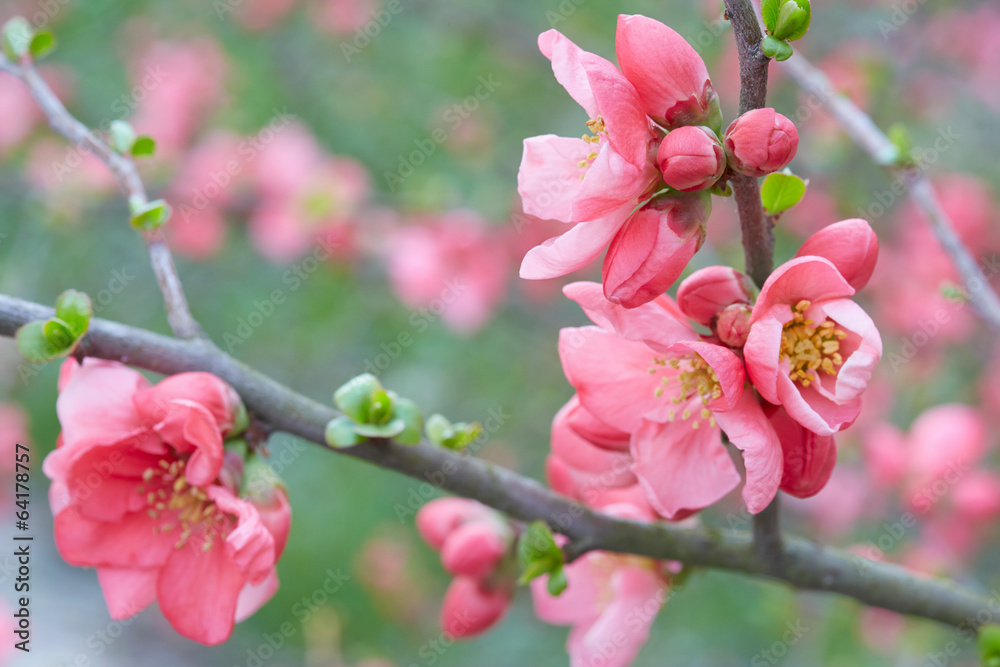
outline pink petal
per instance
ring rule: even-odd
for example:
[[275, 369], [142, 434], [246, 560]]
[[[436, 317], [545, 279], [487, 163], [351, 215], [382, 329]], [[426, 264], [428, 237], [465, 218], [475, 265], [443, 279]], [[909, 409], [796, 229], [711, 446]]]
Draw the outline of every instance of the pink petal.
[[574, 411], [587, 412], [580, 406], [578, 398], [574, 397], [571, 401], [561, 408], [553, 420], [551, 432], [551, 450], [553, 455], [557, 456], [577, 471], [598, 474], [606, 478], [605, 484], [609, 486], [623, 486], [635, 483], [635, 477], [630, 473], [628, 465], [622, 465], [623, 456], [629, 458], [621, 452], [599, 447], [579, 435], [571, 426], [570, 417]]
[[133, 395], [150, 384], [141, 374], [117, 362], [106, 361], [88, 357], [70, 376], [57, 400], [56, 410], [63, 429], [62, 436], [63, 447], [70, 449], [95, 444], [119, 441], [143, 427], [133, 403]]
[[251, 616], [272, 598], [279, 588], [279, 582], [276, 568], [272, 568], [269, 574], [262, 582], [255, 584], [247, 583], [239, 593], [235, 615], [235, 622], [239, 623]]
[[617, 211], [624, 208], [629, 213], [635, 208], [639, 199], [655, 181], [658, 173], [651, 163], [643, 162], [637, 165], [626, 157], [621, 155], [611, 146], [602, 145], [595, 160], [583, 169], [584, 177], [573, 203], [572, 214], [572, 221], [587, 221], [613, 215]]
[[579, 304], [590, 319], [599, 326], [629, 340], [656, 342], [665, 346], [681, 340], [692, 340], [697, 338], [697, 334], [690, 327], [672, 299], [668, 296], [664, 295], [635, 308], [627, 308], [609, 301], [604, 295], [602, 286], [598, 283], [590, 282], [576, 282], [565, 286], [563, 291], [566, 296]]
[[415, 520], [416, 526], [422, 538], [434, 549], [440, 551], [447, 537], [464, 522], [492, 516], [492, 511], [487, 507], [476, 501], [464, 498], [445, 497], [432, 500], [423, 505], [417, 513]]
[[798, 257], [812, 255], [826, 258], [834, 265], [849, 284], [855, 289], [861, 289], [869, 280], [875, 268], [879, 247], [877, 237], [867, 221], [860, 219], [849, 219], [826, 226], [815, 233], [805, 241], [796, 255]]
[[441, 562], [446, 571], [457, 576], [461, 575], [477, 578], [484, 578], [491, 574], [500, 561], [508, 551], [509, 541], [500, 534], [496, 525], [491, 521], [472, 521], [464, 524], [456, 529], [446, 538], [441, 551]]
[[869, 384], [876, 364], [882, 356], [882, 344], [880, 335], [874, 323], [864, 310], [854, 302], [846, 299], [838, 299], [821, 304], [825, 315], [833, 320], [842, 328], [860, 337], [861, 342], [857, 349], [850, 353], [836, 373], [835, 401], [845, 403], [860, 397]]
[[143, 511], [126, 514], [121, 520], [113, 522], [96, 521], [82, 516], [74, 506], [68, 506], [55, 517], [55, 541], [60, 554], [71, 565], [87, 567], [112, 567], [134, 569], [158, 568], [172, 551], [177, 539], [176, 534], [156, 532], [158, 521], [151, 518]]
[[589, 54], [555, 29], [540, 34], [538, 40], [539, 49], [552, 63], [552, 68], [556, 79], [577, 103], [581, 105], [590, 117], [595, 119], [599, 114], [589, 78], [583, 62], [584, 55]]
[[780, 489], [798, 498], [809, 498], [824, 488], [832, 473], [836, 462], [837, 452], [834, 438], [830, 436], [821, 436], [805, 429], [791, 418], [784, 409], [779, 407], [769, 415], [769, 419], [781, 443], [783, 454], [783, 474]]
[[556, 220], [569, 223], [576, 220], [573, 216], [573, 207], [582, 186], [581, 176], [585, 174], [577, 164], [593, 150], [592, 145], [579, 138], [563, 138], [551, 134], [524, 139], [522, 159], [518, 174], [518, 189], [525, 213], [543, 219]]
[[711, 326], [717, 314], [729, 305], [740, 303], [747, 304], [751, 303], [750, 295], [755, 291], [749, 278], [744, 274], [730, 267], [720, 266], [712, 266], [696, 271], [680, 283], [677, 294], [677, 304], [685, 315], [705, 326]]
[[221, 431], [226, 432], [233, 427], [233, 419], [232, 390], [229, 385], [213, 374], [201, 372], [188, 372], [174, 375], [166, 378], [154, 386], [138, 391], [134, 398], [135, 406], [147, 425], [152, 426], [165, 419], [170, 411], [173, 399], [181, 399], [197, 403], [209, 411]]
[[133, 569], [102, 567], [97, 569], [98, 580], [112, 619], [123, 620], [132, 617], [146, 608], [155, 600], [157, 573], [157, 569]]
[[769, 314], [760, 318], [752, 325], [746, 342], [743, 349], [747, 375], [754, 386], [763, 398], [770, 403], [779, 405], [778, 386], [779, 377], [788, 373], [780, 367], [779, 359], [783, 334], [783, 322]]
[[222, 486], [214, 485], [207, 489], [207, 495], [223, 513], [237, 517], [237, 525], [229, 534], [225, 541], [225, 550], [245, 578], [252, 583], [257, 583], [263, 580], [271, 570], [276, 562], [274, 537], [264, 525], [258, 512], [252, 504], [234, 496], [232, 492]]
[[691, 427], [691, 419], [699, 418], [695, 416], [687, 420], [680, 420], [663, 424], [645, 420], [633, 434], [632, 451], [635, 461], [633, 469], [651, 504], [661, 515], [669, 519], [684, 510], [698, 510], [713, 504], [739, 485], [740, 475], [721, 441], [719, 429], [711, 427], [705, 420], [697, 430]]
[[498, 622], [509, 608], [511, 600], [510, 594], [500, 588], [490, 588], [486, 582], [468, 577], [461, 576], [455, 578], [447, 590], [442, 604], [441, 615], [441, 626], [446, 635], [452, 637], [470, 637], [484, 632]]
[[172, 399], [165, 417], [155, 428], [158, 434], [181, 454], [193, 452], [185, 467], [185, 477], [192, 486], [207, 486], [217, 479], [222, 468], [224, 457], [223, 440], [215, 419], [207, 409], [198, 403], [181, 399]]
[[785, 373], [779, 373], [777, 380], [777, 389], [778, 403], [784, 407], [790, 416], [807, 429], [821, 435], [830, 436], [852, 424], [860, 412], [861, 402], [859, 398], [839, 404], [823, 396], [813, 387], [803, 387], [793, 382]]
[[559, 277], [580, 269], [589, 264], [601, 254], [629, 215], [627, 211], [617, 211], [612, 215], [596, 220], [577, 224], [560, 236], [546, 241], [541, 245], [532, 249], [525, 255], [520, 268], [520, 277], [529, 280], [545, 279]]
[[629, 434], [615, 429], [594, 417], [580, 404], [578, 396], [574, 394], [566, 406], [568, 413], [566, 419], [566, 424], [573, 432], [596, 446], [613, 451], [629, 451]]
[[743, 492], [743, 497], [749, 512], [754, 514], [763, 510], [776, 495], [783, 476], [783, 457], [782, 448], [777, 436], [752, 391], [745, 391], [737, 405], [729, 411], [715, 413], [715, 419], [731, 443], [742, 450], [747, 479]]
[[735, 406], [744, 392], [745, 376], [744, 364], [734, 352], [726, 347], [703, 341], [694, 340], [681, 342], [670, 346], [669, 351], [675, 353], [694, 353], [698, 355], [710, 366], [717, 376], [723, 395], [711, 402], [706, 406], [715, 412], [727, 410]]
[[751, 319], [752, 323], [758, 321], [773, 307], [780, 304], [794, 305], [800, 301], [807, 300], [814, 303], [839, 298], [849, 297], [854, 294], [854, 290], [841, 275], [835, 266], [829, 261], [820, 257], [809, 256], [795, 258], [779, 266], [767, 279], [756, 302]]

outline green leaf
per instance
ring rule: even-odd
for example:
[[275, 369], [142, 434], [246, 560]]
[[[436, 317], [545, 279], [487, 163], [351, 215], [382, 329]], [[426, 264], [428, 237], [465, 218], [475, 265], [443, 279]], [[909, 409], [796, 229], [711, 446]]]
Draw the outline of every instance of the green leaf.
[[36, 60], [43, 58], [52, 52], [56, 46], [56, 40], [53, 33], [48, 30], [42, 30], [33, 36], [30, 42], [29, 51], [33, 59]]
[[68, 351], [53, 346], [44, 333], [44, 322], [40, 321], [26, 323], [16, 331], [16, 342], [19, 352], [26, 360], [37, 363], [45, 363], [64, 355]]
[[911, 135], [906, 127], [901, 123], [896, 123], [889, 128], [887, 135], [896, 150], [894, 158], [891, 162], [901, 166], [910, 166], [913, 162], [913, 157], [914, 143]]
[[336, 390], [333, 396], [333, 402], [346, 416], [358, 423], [369, 423], [373, 395], [378, 391], [385, 392], [376, 376], [369, 374], [363, 374], [353, 378]]
[[127, 154], [132, 149], [136, 139], [136, 134], [131, 124], [124, 120], [116, 119], [111, 122], [109, 126], [109, 142], [116, 151], [122, 154]]
[[784, 61], [791, 57], [793, 50], [790, 44], [783, 40], [777, 39], [770, 35], [766, 35], [763, 40], [761, 46], [762, 51], [767, 57], [772, 58], [778, 61]]
[[374, 438], [392, 438], [402, 433], [407, 424], [401, 419], [393, 419], [384, 424], [358, 423], [354, 423], [354, 431], [359, 435]]
[[131, 149], [132, 157], [154, 156], [156, 148], [156, 143], [154, 139], [147, 135], [141, 135], [133, 142]]
[[374, 424], [384, 424], [392, 418], [393, 404], [392, 398], [389, 395], [381, 386], [373, 391], [370, 397], [370, 405], [368, 414], [368, 418], [364, 421]]
[[398, 443], [406, 445], [415, 445], [420, 442], [424, 427], [424, 420], [420, 409], [413, 401], [393, 396], [394, 405], [393, 414], [394, 419], [401, 419], [405, 425], [404, 429], [398, 434], [393, 437]]
[[762, 0], [761, 7], [763, 21], [768, 33], [772, 33], [775, 29], [777, 25], [778, 17], [781, 4], [781, 0]]
[[1000, 659], [1000, 626], [994, 625], [985, 625], [979, 629], [978, 640], [978, 646], [981, 659], [984, 665], [990, 665], [990, 661], [995, 661]]
[[43, 324], [43, 334], [55, 350], [56, 349], [63, 351], [67, 350], [77, 341], [69, 325], [65, 322], [57, 318], [51, 318]]
[[29, 53], [34, 31], [30, 23], [22, 17], [17, 16], [8, 20], [0, 30], [0, 45], [4, 54], [12, 61], [16, 63], [20, 61], [22, 57]]
[[171, 212], [169, 205], [163, 199], [159, 199], [143, 204], [133, 204], [131, 223], [134, 228], [142, 230], [152, 230], [158, 228], [169, 219]]
[[92, 313], [92, 307], [90, 299], [85, 293], [70, 289], [63, 292], [58, 298], [55, 305], [55, 316], [67, 324], [75, 339], [79, 339], [87, 332]]
[[348, 417], [340, 416], [330, 421], [327, 425], [325, 431], [325, 439], [330, 446], [336, 448], [343, 448], [352, 446], [360, 443], [363, 439], [355, 431], [355, 425]]
[[452, 424], [455, 435], [451, 440], [445, 443], [447, 447], [457, 450], [462, 450], [476, 440], [482, 434], [482, 425], [477, 422], [469, 423], [460, 422]]
[[781, 40], [792, 41], [802, 38], [808, 30], [811, 20], [811, 8], [809, 0], [782, 0], [775, 27], [769, 30], [774, 37]]
[[807, 183], [799, 177], [790, 173], [777, 172], [767, 175], [761, 187], [761, 200], [764, 208], [768, 214], [775, 215], [787, 210], [797, 204], [805, 194]]
[[455, 431], [450, 421], [442, 415], [438, 414], [433, 414], [426, 421], [425, 429], [428, 439], [432, 442], [440, 446], [447, 446], [446, 442], [453, 440], [455, 436]]
[[519, 580], [519, 584], [525, 584], [543, 574], [555, 574], [561, 571], [564, 561], [563, 553], [556, 543], [549, 527], [542, 520], [529, 523], [520, 537], [517, 550], [518, 560], [522, 573]]
[[550, 594], [554, 596], [558, 596], [568, 588], [568, 581], [562, 566], [555, 572], [550, 575], [547, 584], [547, 589]]

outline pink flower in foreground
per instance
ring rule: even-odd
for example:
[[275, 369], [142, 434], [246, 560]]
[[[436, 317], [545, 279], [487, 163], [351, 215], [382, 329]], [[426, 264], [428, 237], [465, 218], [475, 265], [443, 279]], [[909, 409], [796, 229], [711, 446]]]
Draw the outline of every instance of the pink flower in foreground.
[[671, 187], [685, 192], [705, 189], [713, 185], [722, 175], [726, 167], [726, 157], [721, 143], [716, 134], [709, 128], [701, 126], [684, 126], [671, 131], [661, 143], [657, 152], [657, 162], [666, 184]]
[[[567, 641], [571, 667], [586, 667], [599, 664], [605, 667], [628, 667], [648, 639], [652, 624], [668, 596], [669, 578], [662, 563], [648, 558], [592, 550], [563, 568], [569, 585], [559, 596], [552, 596], [547, 589], [547, 575], [531, 581], [531, 589], [536, 617], [547, 623], [572, 626]], [[610, 509], [624, 518], [634, 518], [630, 507], [619, 505]]]
[[812, 254], [802, 254], [775, 269], [764, 285], [751, 314], [751, 326], [744, 350], [748, 376], [763, 398], [772, 404], [781, 405], [794, 420], [816, 434], [829, 436], [853, 423], [861, 410], [861, 397], [882, 354], [881, 338], [872, 320], [850, 297], [868, 280], [877, 257], [877, 241], [866, 221], [848, 220], [824, 228], [802, 246]]
[[458, 210], [434, 219], [421, 219], [412, 224], [395, 229], [387, 242], [389, 276], [393, 290], [404, 305], [412, 309], [427, 309], [454, 331], [467, 334], [479, 330], [491, 316], [505, 293], [508, 265], [506, 252], [497, 235], [479, 216], [469, 211]]
[[576, 224], [566, 232], [527, 253], [520, 269], [523, 279], [555, 278], [581, 268], [599, 256], [638, 205], [660, 188], [660, 174], [652, 159], [663, 136], [663, 128], [655, 127], [651, 118], [667, 128], [692, 122], [716, 127], [718, 106], [703, 61], [679, 35], [663, 24], [641, 16], [619, 16], [617, 33], [618, 57], [625, 74], [607, 60], [582, 50], [554, 29], [539, 36], [539, 48], [551, 61], [556, 78], [591, 117], [587, 124], [592, 134], [580, 139], [548, 135], [526, 139], [517, 183], [526, 214]]
[[504, 517], [488, 507], [472, 500], [461, 498], [440, 498], [429, 502], [420, 509], [416, 518], [417, 527], [424, 540], [434, 549], [440, 551], [442, 563], [446, 570], [455, 576], [445, 595], [441, 611], [441, 622], [443, 630], [452, 637], [469, 637], [483, 632], [499, 621], [509, 606], [513, 597], [514, 581], [508, 573], [501, 572], [501, 564], [513, 551], [514, 533]]
[[789, 119], [769, 108], [751, 110], [741, 115], [730, 124], [724, 135], [724, 144], [730, 166], [737, 172], [750, 176], [762, 176], [782, 169], [794, 158], [798, 144], [798, 134], [794, 125]]
[[702, 340], [689, 326], [673, 301], [666, 295], [630, 311], [605, 300], [600, 285], [594, 283], [573, 283], [564, 289], [568, 297], [578, 302], [596, 326], [561, 330], [559, 348], [564, 371], [587, 412], [606, 426], [629, 434], [634, 472], [654, 509], [669, 519], [715, 503], [738, 485], [741, 478], [720, 437], [724, 431], [730, 442], [743, 451], [747, 480], [742, 494], [750, 512], [760, 512], [776, 494], [782, 475], [782, 448], [753, 391], [744, 391], [744, 364], [730, 349]]
[[31, 95], [27, 86], [12, 76], [2, 76], [0, 80], [0, 99], [4, 99], [4, 122], [0, 124], [0, 157], [6, 156], [7, 152], [26, 138], [43, 118], [42, 112]]
[[95, 568], [112, 618], [120, 620], [134, 615], [156, 600], [165, 617], [180, 634], [206, 644], [220, 644], [230, 636], [235, 622], [247, 618], [274, 594], [278, 585], [275, 566], [290, 527], [290, 511], [283, 489], [258, 489], [250, 501], [236, 497], [243, 473], [243, 459], [224, 452], [223, 440], [233, 428], [238, 399], [230, 387], [210, 373], [181, 373], [152, 386], [141, 374], [118, 363], [87, 358], [81, 365], [71, 358], [62, 365], [57, 412], [63, 429], [55, 450], [46, 459], [42, 469], [51, 480], [50, 501], [55, 517], [55, 540], [60, 553], [70, 564]]

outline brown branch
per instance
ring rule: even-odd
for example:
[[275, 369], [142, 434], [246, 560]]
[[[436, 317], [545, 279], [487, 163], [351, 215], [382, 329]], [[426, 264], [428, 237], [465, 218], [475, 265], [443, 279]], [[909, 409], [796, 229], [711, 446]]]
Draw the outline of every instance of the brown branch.
[[[92, 154], [107, 166], [114, 176], [127, 200], [144, 204], [148, 202], [144, 186], [135, 164], [132, 159], [117, 152], [68, 112], [66, 108], [39, 74], [33, 64], [27, 61], [16, 65], [0, 54], [0, 69], [20, 79], [26, 84], [45, 115], [52, 129], [76, 145]], [[161, 228], [143, 232], [143, 238], [148, 248], [151, 264], [160, 290], [164, 299], [168, 321], [176, 336], [186, 339], [200, 338], [204, 336], [201, 328], [192, 316], [171, 254]]]
[[[760, 46], [763, 38], [753, 3], [749, 0], [725, 0], [727, 15], [733, 28], [737, 47], [741, 85], [739, 114], [764, 107], [766, 99], [769, 59], [763, 53]], [[764, 214], [757, 177], [737, 175], [732, 181], [741, 227], [747, 273], [760, 288], [773, 270], [774, 237], [772, 219]], [[755, 555], [770, 572], [780, 573], [784, 565], [784, 550], [779, 520], [777, 496], [769, 506], [753, 517], [753, 538]]]
[[949, 217], [942, 207], [927, 176], [920, 169], [902, 166], [896, 162], [897, 149], [871, 118], [845, 96], [838, 92], [825, 74], [797, 53], [783, 65], [802, 89], [826, 101], [827, 109], [849, 135], [875, 162], [897, 175], [907, 185], [911, 199], [924, 213], [941, 246], [952, 259], [965, 285], [969, 300], [982, 319], [995, 330], [1000, 331], [1000, 299], [990, 285], [979, 265], [959, 238]]
[[[663, 522], [643, 523], [615, 519], [560, 496], [535, 481], [479, 459], [425, 443], [408, 447], [389, 441], [371, 441], [346, 449], [334, 450], [325, 445], [324, 432], [327, 422], [338, 415], [336, 411], [288, 388], [209, 345], [169, 337], [95, 318], [79, 349], [82, 355], [119, 361], [163, 374], [200, 370], [213, 373], [229, 383], [241, 395], [248, 409], [272, 427], [318, 444], [332, 452], [343, 454], [404, 474], [447, 491], [478, 500], [522, 521], [542, 520], [571, 540], [568, 551], [577, 556], [587, 548], [628, 553], [777, 579], [802, 589], [834, 592], [876, 606], [970, 630], [978, 627], [977, 613], [997, 603], [972, 590], [950, 582], [919, 577], [898, 566], [870, 560], [800, 538], [786, 537], [781, 570], [776, 570], [757, 556], [750, 532], [705, 528], [683, 528]], [[53, 309], [0, 294], [0, 335], [11, 336], [25, 323], [53, 316]]]

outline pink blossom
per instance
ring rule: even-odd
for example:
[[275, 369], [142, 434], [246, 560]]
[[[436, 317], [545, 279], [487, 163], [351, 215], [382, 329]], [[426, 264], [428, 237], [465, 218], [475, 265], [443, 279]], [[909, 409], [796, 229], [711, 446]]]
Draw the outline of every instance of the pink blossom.
[[666, 184], [671, 187], [684, 192], [700, 190], [710, 187], [721, 177], [726, 167], [726, 158], [721, 142], [711, 129], [703, 126], [684, 126], [671, 131], [661, 143], [657, 152], [657, 162]]
[[839, 237], [859, 238], [858, 221], [844, 221], [819, 232], [825, 241], [820, 248], [807, 241], [806, 246], [824, 254], [799, 256], [778, 267], [766, 281], [752, 311], [750, 332], [744, 350], [748, 375], [763, 398], [772, 404], [782, 405], [791, 417], [808, 430], [828, 437], [853, 423], [861, 409], [861, 397], [882, 354], [881, 338], [869, 316], [850, 299], [856, 290], [841, 273], [842, 268], [859, 287], [875, 261], [878, 244], [866, 243], [847, 244], [835, 242]]
[[[580, 139], [548, 135], [526, 139], [517, 183], [526, 214], [575, 224], [571, 229], [528, 252], [522, 264], [521, 276], [530, 280], [556, 277], [578, 270], [598, 257], [640, 203], [659, 188], [660, 174], [651, 159], [663, 136], [663, 130], [655, 127], [649, 116], [668, 127], [689, 122], [717, 126], [718, 105], [703, 63], [693, 49], [668, 27], [642, 16], [619, 16], [617, 37], [618, 53], [625, 75], [607, 60], [582, 50], [554, 29], [539, 36], [539, 48], [551, 60], [555, 77], [591, 117], [587, 124], [593, 134]], [[679, 255], [674, 249], [656, 255]]]
[[63, 428], [56, 450], [47, 457], [42, 468], [51, 480], [50, 503], [55, 514], [55, 540], [60, 553], [72, 565], [96, 568], [110, 613], [117, 621], [136, 614], [155, 600], [172, 626], [182, 635], [206, 644], [219, 644], [230, 636], [234, 623], [255, 612], [277, 589], [275, 563], [287, 535], [290, 513], [284, 491], [278, 491], [259, 510], [256, 501], [237, 498], [243, 460], [224, 455], [223, 440], [233, 427], [236, 394], [223, 381], [208, 373], [182, 373], [152, 386], [137, 372], [115, 362], [85, 359], [82, 365], [70, 358], [62, 365], [57, 413]]
[[471, 637], [483, 633], [498, 623], [511, 605], [513, 590], [505, 587], [495, 587], [483, 580], [465, 576], [457, 576], [451, 583], [446, 591], [441, 610], [441, 626], [446, 635], [455, 638]]
[[395, 230], [388, 240], [387, 255], [388, 270], [392, 288], [401, 302], [410, 309], [432, 309], [448, 327], [460, 333], [469, 334], [481, 328], [491, 316], [506, 291], [507, 259], [504, 249], [489, 226], [476, 214], [470, 211], [457, 210], [436, 218], [424, 217]]
[[762, 176], [784, 168], [794, 157], [798, 144], [798, 133], [794, 125], [789, 119], [769, 108], [764, 108], [746, 112], [733, 121], [724, 133], [724, 144], [730, 167], [739, 173], [751, 176]]
[[705, 193], [657, 198], [632, 215], [611, 241], [602, 269], [604, 294], [611, 301], [627, 308], [634, 308], [655, 299], [675, 282], [696, 252], [700, 249], [705, 237], [705, 223], [711, 208], [710, 196]]
[[[370, 21], [375, 21], [379, 13], [378, 8], [380, 3], [375, 0], [313, 0], [310, 8], [313, 19], [320, 28], [338, 35], [347, 35], [363, 27]], [[383, 10], [387, 16], [392, 16], [387, 10]], [[342, 52], [347, 53], [342, 46]]]
[[711, 266], [696, 271], [679, 284], [677, 295], [677, 303], [682, 312], [691, 319], [704, 326], [713, 328], [720, 313], [730, 305], [750, 305], [756, 289], [749, 277], [733, 268], [724, 266]]
[[251, 30], [266, 30], [276, 25], [294, 6], [296, 0], [243, 0], [238, 6], [235, 16], [241, 25]]
[[572, 667], [583, 667], [598, 664], [608, 667], [628, 667], [648, 639], [653, 621], [667, 599], [669, 580], [659, 562], [645, 558], [592, 550], [563, 568], [569, 585], [559, 596], [552, 596], [546, 589], [547, 575], [530, 582], [536, 617], [547, 623], [572, 626], [566, 645]]
[[722, 431], [743, 453], [748, 478], [742, 496], [753, 514], [764, 508], [776, 494], [782, 473], [781, 445], [752, 391], [744, 391], [744, 365], [730, 349], [700, 339], [685, 321], [674, 302], [665, 296], [629, 311], [604, 299], [599, 284], [574, 282], [565, 289], [566, 295], [579, 303], [596, 326], [561, 330], [559, 347], [564, 373], [577, 391], [581, 405], [597, 420], [631, 436], [630, 449], [635, 462], [632, 468], [653, 507], [666, 518], [676, 518], [679, 512], [701, 509], [719, 500], [738, 485], [740, 477], [721, 440]]
[[5, 75], [0, 78], [0, 99], [4, 99], [4, 122], [0, 124], [0, 157], [4, 157], [13, 147], [21, 143], [41, 121], [43, 117], [39, 107], [31, 95], [27, 86], [13, 76]]

